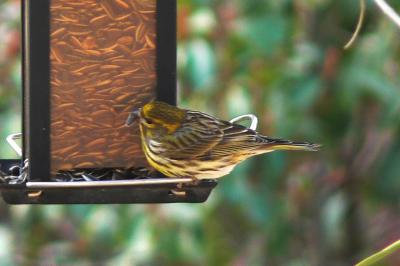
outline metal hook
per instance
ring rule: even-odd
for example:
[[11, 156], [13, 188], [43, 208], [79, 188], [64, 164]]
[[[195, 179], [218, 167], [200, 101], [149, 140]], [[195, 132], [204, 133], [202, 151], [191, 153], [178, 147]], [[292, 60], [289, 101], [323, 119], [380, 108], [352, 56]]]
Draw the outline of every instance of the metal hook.
[[6, 139], [9, 144], [14, 151], [21, 157], [22, 157], [22, 150], [21, 148], [16, 142], [17, 139], [21, 139], [22, 135], [21, 133], [16, 133], [14, 134], [8, 135]]
[[[10, 175], [5, 175], [4, 173], [0, 173], [3, 175], [0, 175], [2, 181], [6, 183], [14, 185], [15, 184], [20, 184], [25, 183], [28, 177], [28, 172], [29, 162], [27, 158], [22, 165], [12, 165], [9, 169]], [[18, 170], [18, 174], [13, 173], [17, 170]]]
[[233, 118], [234, 119], [230, 120], [230, 123], [236, 123], [247, 119], [251, 120], [251, 124], [249, 128], [256, 131], [258, 123], [258, 118], [253, 114], [245, 114], [247, 115], [243, 115]]
[[[26, 158], [22, 167], [21, 167], [19, 171], [19, 175], [12, 178], [9, 182], [11, 184], [20, 184], [25, 183], [26, 180], [27, 182], [28, 174], [29, 160], [27, 159]], [[11, 166], [10, 171], [14, 169]]]

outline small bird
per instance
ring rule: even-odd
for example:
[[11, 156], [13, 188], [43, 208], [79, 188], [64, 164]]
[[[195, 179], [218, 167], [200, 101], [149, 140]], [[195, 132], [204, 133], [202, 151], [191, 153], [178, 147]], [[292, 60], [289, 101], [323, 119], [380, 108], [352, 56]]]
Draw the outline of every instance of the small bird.
[[222, 120], [201, 112], [182, 109], [163, 102], [153, 101], [131, 113], [126, 121], [127, 126], [131, 125], [135, 120], [139, 119], [142, 147], [147, 160], [151, 166], [168, 177], [181, 178], [189, 177], [196, 181], [204, 179], [215, 179], [229, 174], [237, 164], [248, 158], [253, 156], [278, 150], [290, 150], [317, 151], [320, 145], [303, 142], [297, 142], [267, 137], [241, 125]]

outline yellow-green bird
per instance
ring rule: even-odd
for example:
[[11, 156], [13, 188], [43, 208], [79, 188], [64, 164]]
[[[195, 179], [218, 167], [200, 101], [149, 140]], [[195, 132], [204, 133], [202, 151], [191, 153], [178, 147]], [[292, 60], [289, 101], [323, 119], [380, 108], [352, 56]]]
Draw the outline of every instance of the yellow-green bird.
[[201, 112], [182, 109], [163, 102], [154, 101], [131, 113], [125, 123], [131, 125], [135, 119], [139, 119], [142, 147], [145, 155], [150, 165], [168, 177], [185, 178], [189, 177], [195, 180], [208, 179], [215, 179], [229, 174], [236, 165], [249, 157], [278, 150], [294, 150], [317, 151], [320, 145], [303, 142], [297, 142], [267, 137], [241, 125], [222, 120]]

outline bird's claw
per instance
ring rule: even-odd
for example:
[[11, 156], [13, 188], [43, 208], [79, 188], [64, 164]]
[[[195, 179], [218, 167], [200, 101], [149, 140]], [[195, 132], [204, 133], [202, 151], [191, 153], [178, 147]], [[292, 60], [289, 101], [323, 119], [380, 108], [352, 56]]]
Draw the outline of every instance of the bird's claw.
[[[184, 183], [179, 183], [176, 185], [176, 189], [172, 189], [170, 192], [174, 195], [179, 196], [186, 196], [186, 191], [184, 189]], [[188, 183], [186, 183], [190, 185], [191, 186], [198, 186], [200, 182], [201, 181], [193, 177], [192, 182]]]

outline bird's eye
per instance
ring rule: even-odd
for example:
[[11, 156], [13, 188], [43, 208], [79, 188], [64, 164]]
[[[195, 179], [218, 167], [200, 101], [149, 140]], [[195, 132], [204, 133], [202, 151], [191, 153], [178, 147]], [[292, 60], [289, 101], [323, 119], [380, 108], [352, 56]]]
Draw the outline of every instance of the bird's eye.
[[151, 125], [153, 124], [153, 120], [146, 118], [145, 121], [146, 124]]

